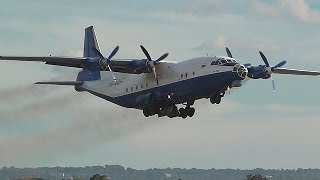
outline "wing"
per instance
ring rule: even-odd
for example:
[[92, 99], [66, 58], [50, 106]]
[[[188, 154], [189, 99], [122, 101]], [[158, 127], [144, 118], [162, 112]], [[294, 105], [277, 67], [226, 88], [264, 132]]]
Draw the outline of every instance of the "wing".
[[[0, 56], [0, 60], [17, 61], [38, 62], [43, 62], [46, 64], [60, 66], [72, 67], [79, 68], [83, 68], [87, 65], [85, 63], [87, 58], [81, 57], [55, 57], [51, 56], [45, 57], [32, 57], [12, 56]], [[131, 65], [133, 60], [125, 59], [121, 60], [112, 60], [110, 66], [114, 72], [131, 73], [135, 73], [134, 70]], [[107, 67], [104, 71], [108, 71]]]
[[45, 57], [30, 57], [12, 56], [0, 56], [0, 60], [7, 60], [12, 61], [10, 60], [19, 61], [30, 61], [41, 62], [45, 62], [45, 64], [61, 66], [74, 67], [78, 68], [82, 68], [86, 58], [78, 57], [80, 58], [68, 57], [55, 57], [51, 56]]
[[280, 74], [285, 74], [300, 75], [316, 76], [320, 75], [320, 72], [316, 71], [312, 71], [300, 70], [293, 69], [281, 68], [275, 68], [273, 72], [273, 73]]
[[[95, 67], [100, 67], [99, 58], [95, 58], [75, 57], [56, 57], [52, 56], [42, 57], [33, 57], [11, 56], [0, 56], [0, 60], [18, 61], [37, 62], [43, 62], [46, 64], [60, 66], [72, 67], [79, 68], [88, 68], [88, 70], [92, 64]], [[145, 67], [145, 63], [146, 64], [144, 59], [115, 59], [110, 62], [110, 66], [112, 70], [112, 71], [116, 72], [125, 73], [135, 74], [139, 74], [142, 72], [136, 72], [136, 69], [141, 67]], [[109, 69], [107, 68], [103, 68], [98, 70], [102, 71], [109, 71]]]

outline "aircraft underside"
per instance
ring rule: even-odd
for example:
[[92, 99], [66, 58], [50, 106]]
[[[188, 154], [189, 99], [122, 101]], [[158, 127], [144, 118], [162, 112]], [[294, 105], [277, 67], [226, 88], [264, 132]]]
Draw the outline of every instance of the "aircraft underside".
[[[191, 107], [194, 103], [194, 101], [203, 98], [210, 98], [211, 103], [215, 104], [219, 104], [227, 88], [236, 80], [241, 80], [237, 73], [229, 71], [226, 72], [216, 73], [177, 82], [161, 86], [130, 94], [117, 97], [111, 97], [105, 94], [92, 90], [88, 87], [82, 89], [88, 92], [99, 97], [116, 104], [128, 108], [133, 108], [143, 110], [143, 112], [146, 117], [156, 115], [160, 117], [167, 116], [171, 118], [178, 117], [186, 118], [187, 116], [191, 117], [195, 114], [195, 109]], [[178, 109], [176, 105], [182, 104], [186, 107]]]

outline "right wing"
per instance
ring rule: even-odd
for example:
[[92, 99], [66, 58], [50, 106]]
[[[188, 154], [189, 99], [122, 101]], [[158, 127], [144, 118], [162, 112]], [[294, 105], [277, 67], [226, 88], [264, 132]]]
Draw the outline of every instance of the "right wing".
[[299, 75], [317, 76], [320, 75], [320, 72], [316, 71], [312, 71], [300, 70], [293, 69], [281, 68], [275, 68], [273, 72], [273, 73], [280, 74], [284, 74]]

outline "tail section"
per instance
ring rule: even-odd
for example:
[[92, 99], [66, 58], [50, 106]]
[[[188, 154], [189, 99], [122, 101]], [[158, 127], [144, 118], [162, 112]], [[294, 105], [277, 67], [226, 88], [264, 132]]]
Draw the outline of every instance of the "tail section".
[[[98, 43], [97, 41], [93, 26], [90, 26], [85, 29], [84, 48], [83, 57], [87, 58], [87, 63], [90, 64], [90, 58], [100, 57], [94, 52], [95, 51], [91, 48], [95, 47], [98, 51], [99, 49]], [[84, 81], [92, 81], [101, 79], [100, 71], [96, 70], [97, 71], [90, 71], [89, 69], [85, 68], [80, 72], [79, 72], [77, 77], [77, 81], [83, 82]]]
[[84, 57], [98, 57], [98, 56], [92, 49], [92, 47], [94, 47], [98, 50], [100, 51], [99, 48], [98, 44], [94, 30], [93, 26], [91, 26], [85, 29], [84, 48], [83, 58]]

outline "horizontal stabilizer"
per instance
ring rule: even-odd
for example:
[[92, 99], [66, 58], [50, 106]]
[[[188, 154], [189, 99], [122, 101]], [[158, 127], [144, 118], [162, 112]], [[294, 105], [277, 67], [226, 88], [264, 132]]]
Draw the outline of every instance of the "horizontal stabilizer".
[[48, 81], [46, 82], [37, 82], [34, 84], [40, 84], [55, 85], [68, 85], [72, 86], [84, 84], [83, 83], [82, 81]]

